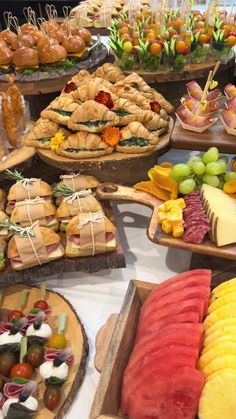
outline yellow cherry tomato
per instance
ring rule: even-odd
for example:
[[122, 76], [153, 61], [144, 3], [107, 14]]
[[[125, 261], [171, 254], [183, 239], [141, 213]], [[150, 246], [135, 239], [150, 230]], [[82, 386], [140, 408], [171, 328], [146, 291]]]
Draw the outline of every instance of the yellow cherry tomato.
[[67, 341], [66, 337], [62, 334], [55, 334], [50, 337], [48, 341], [48, 348], [61, 349], [65, 349], [67, 346]]

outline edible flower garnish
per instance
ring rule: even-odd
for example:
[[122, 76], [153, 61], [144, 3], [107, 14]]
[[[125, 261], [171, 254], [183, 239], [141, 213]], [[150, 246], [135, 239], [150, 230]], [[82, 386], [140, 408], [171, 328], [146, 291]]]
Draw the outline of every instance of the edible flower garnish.
[[100, 90], [95, 97], [95, 101], [106, 106], [108, 109], [112, 109], [114, 106], [114, 104], [112, 100], [111, 95], [107, 92]]
[[104, 142], [108, 145], [112, 147], [115, 147], [118, 143], [121, 137], [121, 134], [119, 128], [115, 127], [106, 127], [102, 135], [102, 138]]
[[150, 106], [152, 111], [158, 114], [160, 114], [161, 107], [157, 101], [152, 101], [154, 102], [150, 102]]
[[77, 89], [77, 87], [75, 83], [73, 82], [68, 82], [65, 86], [64, 91], [65, 93], [69, 93]]
[[213, 80], [212, 79], [210, 86], [210, 90], [212, 90], [216, 88], [218, 86], [218, 82]]
[[65, 141], [65, 137], [64, 136], [61, 132], [57, 132], [54, 137], [51, 137], [50, 143], [50, 147], [52, 151], [57, 151], [60, 145]]

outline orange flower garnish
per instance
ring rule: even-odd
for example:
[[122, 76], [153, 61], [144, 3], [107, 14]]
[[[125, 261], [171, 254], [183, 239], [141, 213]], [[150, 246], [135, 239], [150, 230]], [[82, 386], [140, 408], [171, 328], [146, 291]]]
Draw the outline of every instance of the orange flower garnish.
[[121, 133], [119, 129], [120, 128], [108, 126], [110, 127], [105, 128], [104, 133], [103, 131], [102, 137], [103, 141], [108, 145], [112, 147], [115, 147], [118, 143], [121, 137]]

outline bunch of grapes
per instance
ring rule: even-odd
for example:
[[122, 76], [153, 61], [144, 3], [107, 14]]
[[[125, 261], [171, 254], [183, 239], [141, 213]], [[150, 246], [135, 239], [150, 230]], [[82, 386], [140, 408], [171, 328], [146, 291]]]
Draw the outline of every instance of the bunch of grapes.
[[212, 147], [203, 154], [191, 157], [186, 164], [182, 163], [173, 166], [170, 175], [179, 185], [179, 192], [184, 195], [191, 193], [194, 190], [200, 187], [203, 182], [215, 188], [223, 189], [224, 183], [231, 180], [236, 180], [236, 172], [226, 172], [227, 168], [228, 160], [227, 156], [220, 156], [217, 147]]

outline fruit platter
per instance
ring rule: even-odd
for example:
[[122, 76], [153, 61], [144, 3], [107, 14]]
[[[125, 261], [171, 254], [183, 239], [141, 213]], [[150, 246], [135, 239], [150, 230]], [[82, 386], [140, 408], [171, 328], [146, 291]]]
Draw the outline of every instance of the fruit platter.
[[[219, 284], [215, 282], [210, 270], [197, 269], [174, 276], [158, 285], [136, 280], [130, 282], [122, 307], [114, 328], [114, 333], [110, 337], [110, 345], [104, 354], [104, 362], [98, 387], [90, 414], [90, 419], [101, 418], [128, 418], [136, 419], [150, 416], [168, 419], [192, 418], [206, 419], [222, 417], [231, 419], [235, 408], [234, 392], [235, 380], [235, 278]], [[107, 329], [106, 333], [112, 332]]]
[[114, 222], [113, 215], [110, 205], [103, 205], [94, 197], [94, 191], [99, 183], [97, 179], [93, 177], [74, 173], [61, 176], [57, 184], [52, 186], [41, 179], [24, 177], [21, 173], [8, 171], [4, 176], [14, 182], [8, 191], [1, 190], [0, 233], [0, 281], [3, 286], [9, 283], [14, 283], [40, 277], [44, 277], [58, 273], [69, 272], [80, 270], [87, 272], [95, 272], [101, 269], [110, 268], [125, 267], [125, 261], [123, 252]]
[[218, 148], [212, 147], [202, 155], [192, 157], [185, 163], [179, 163], [173, 166], [170, 162], [164, 162], [161, 166], [155, 165], [148, 173], [149, 181], [139, 182], [132, 188], [106, 183], [98, 186], [97, 196], [102, 199], [133, 201], [151, 207], [153, 211], [148, 229], [148, 237], [155, 243], [167, 246], [179, 248], [199, 253], [235, 260], [236, 244], [235, 228], [236, 218], [236, 172], [227, 171], [228, 160], [226, 156], [219, 155]]
[[84, 378], [88, 348], [88, 343], [85, 331], [74, 309], [64, 297], [57, 293], [46, 289], [46, 285], [43, 281], [40, 289], [23, 285], [15, 285], [1, 290], [0, 375], [1, 392], [0, 414], [2, 418], [25, 418], [29, 417], [58, 419], [63, 418], [70, 406]]
[[[161, 153], [168, 145], [173, 124], [170, 114], [173, 110], [172, 105], [160, 94], [135, 73], [127, 76], [118, 68], [112, 64], [106, 63], [92, 74], [83, 69], [67, 83], [59, 96], [52, 101], [41, 113], [40, 118], [25, 139], [25, 146], [36, 147], [40, 158], [47, 163], [63, 170], [85, 171], [105, 180], [111, 180], [111, 176], [116, 176], [117, 181], [122, 175], [122, 169], [126, 170], [122, 181], [129, 182], [130, 176], [140, 177], [143, 173], [142, 164], [146, 170], [154, 164], [157, 154]], [[130, 173], [131, 164], [134, 174]]]
[[[100, 39], [94, 40], [90, 32], [86, 28], [70, 25], [68, 17], [61, 23], [56, 21], [57, 14], [56, 10], [52, 5], [49, 12], [47, 8], [48, 20], [37, 18], [31, 7], [26, 8], [27, 12], [26, 16], [27, 22], [20, 26], [16, 17], [10, 12], [5, 12], [6, 28], [0, 34], [1, 53], [0, 54], [0, 84], [3, 88], [6, 81], [7, 74], [14, 74], [16, 82], [21, 84], [22, 92], [30, 95], [30, 82], [33, 95], [34, 93], [32, 87], [36, 83], [42, 82], [42, 86], [35, 87], [39, 89], [42, 88], [46, 89], [45, 83], [48, 79], [52, 85], [51, 88], [47, 87], [47, 93], [53, 91], [58, 91], [60, 87], [55, 90], [54, 83], [62, 78], [64, 83], [74, 74], [78, 72], [81, 68], [92, 68], [103, 62], [107, 55], [107, 48], [101, 43]], [[44, 90], [36, 90], [41, 93]], [[27, 91], [27, 82], [29, 83]]]
[[140, 11], [130, 6], [129, 12], [121, 13], [117, 18], [113, 20], [110, 26], [110, 33], [109, 46], [114, 54], [117, 65], [125, 71], [131, 71], [136, 70], [140, 72], [172, 71], [178, 73], [188, 70], [189, 72], [203, 68], [206, 63], [208, 67], [213, 63], [219, 61], [225, 64], [235, 55], [232, 48], [236, 43], [236, 37], [234, 17], [222, 12], [216, 10], [204, 13], [187, 8], [183, 14], [183, 10], [165, 10], [160, 6], [159, 10], [152, 9]]

